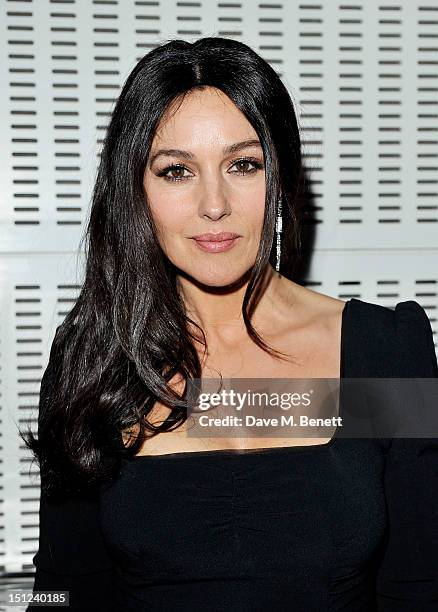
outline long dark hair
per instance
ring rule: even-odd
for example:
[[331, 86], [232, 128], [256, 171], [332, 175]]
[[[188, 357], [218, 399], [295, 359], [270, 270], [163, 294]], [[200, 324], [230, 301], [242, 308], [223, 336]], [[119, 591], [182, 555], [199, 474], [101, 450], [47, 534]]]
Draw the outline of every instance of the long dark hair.
[[[167, 384], [177, 373], [185, 380], [201, 377], [201, 364], [187, 323], [199, 329], [206, 345], [205, 334], [186, 314], [183, 301], [176, 288], [176, 270], [159, 245], [143, 185], [143, 177], [152, 141], [160, 120], [173, 102], [181, 100], [192, 90], [209, 86], [222, 90], [236, 105], [255, 129], [262, 143], [266, 173], [266, 198], [262, 237], [254, 265], [249, 272], [248, 283], [242, 306], [243, 317], [249, 334], [259, 347], [278, 357], [285, 354], [268, 347], [252, 326], [250, 319], [260, 283], [267, 265], [275, 262], [275, 224], [277, 200], [282, 197], [283, 230], [281, 272], [286, 276], [290, 275], [295, 254], [300, 247], [296, 202], [303, 182], [300, 137], [292, 101], [288, 92], [274, 69], [246, 44], [230, 39], [209, 36], [192, 43], [175, 39], [154, 49], [140, 60], [129, 75], [117, 101], [109, 124], [94, 188], [91, 211], [85, 235], [86, 270], [83, 286], [75, 305], [58, 328], [52, 345], [49, 363], [41, 383], [37, 440], [31, 431], [20, 434], [38, 461], [41, 477], [41, 490], [46, 492], [78, 490], [81, 486], [92, 486], [115, 475], [122, 455], [137, 455], [146, 437], [178, 427], [187, 420], [187, 401]], [[145, 419], [158, 400], [172, 409], [169, 418], [155, 427]], [[139, 425], [138, 435], [129, 447], [123, 446], [121, 431]]]

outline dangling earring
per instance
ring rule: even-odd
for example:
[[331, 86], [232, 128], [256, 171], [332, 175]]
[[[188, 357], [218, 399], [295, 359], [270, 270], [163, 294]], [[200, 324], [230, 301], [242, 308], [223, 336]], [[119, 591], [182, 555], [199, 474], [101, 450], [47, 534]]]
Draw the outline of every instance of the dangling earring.
[[281, 196], [278, 201], [277, 213], [276, 226], [276, 271], [279, 271], [280, 267], [281, 255], [281, 243], [282, 221], [282, 201]]

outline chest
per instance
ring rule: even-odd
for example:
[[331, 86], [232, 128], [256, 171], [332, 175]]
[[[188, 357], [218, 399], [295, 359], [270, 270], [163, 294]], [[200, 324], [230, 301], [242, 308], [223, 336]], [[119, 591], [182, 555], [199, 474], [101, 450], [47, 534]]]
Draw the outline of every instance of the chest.
[[224, 345], [213, 347], [201, 360], [204, 377], [215, 377], [221, 375], [226, 378], [339, 378], [341, 367], [341, 330], [337, 327], [333, 326], [329, 328], [320, 325], [293, 333], [285, 334], [266, 338], [268, 345], [284, 354], [279, 358], [262, 349], [249, 339], [232, 347]]
[[[324, 379], [328, 378], [339, 379], [341, 367], [341, 336], [339, 327], [330, 329], [322, 326], [314, 326], [293, 334], [283, 334], [266, 338], [269, 345], [284, 353], [284, 359], [279, 359], [265, 351], [248, 339], [232, 348], [223, 345], [210, 349], [206, 355], [200, 356], [203, 379], [209, 379], [207, 386], [213, 388], [223, 379], [243, 379], [236, 384], [245, 386], [245, 379]], [[230, 438], [225, 431], [224, 436], [217, 432], [201, 437], [199, 433], [193, 436], [188, 433], [191, 423], [187, 421], [173, 431], [159, 434], [145, 441], [138, 455], [160, 455], [158, 454], [237, 448], [250, 448], [290, 446], [310, 446], [329, 443], [334, 431], [328, 432], [326, 437], [311, 437], [311, 433], [304, 433], [297, 431], [281, 436], [281, 432], [272, 437], [267, 437], [266, 432], [261, 438], [253, 429], [250, 434], [242, 429], [240, 437], [235, 431]], [[147, 417], [154, 425], [162, 422], [170, 415], [170, 409], [158, 400]], [[176, 375], [170, 382], [171, 386], [181, 394], [183, 390], [183, 384]]]
[[105, 537], [121, 564], [132, 564], [152, 581], [170, 576], [207, 579], [216, 576], [294, 576], [303, 569], [317, 575], [339, 570], [349, 573], [366, 564], [378, 545], [386, 526], [383, 480], [383, 459], [370, 440], [339, 440], [329, 449], [289, 450], [257, 455], [225, 456], [215, 455], [173, 459], [146, 457], [134, 459], [125, 466], [118, 481], [106, 492], [101, 504], [102, 520]]

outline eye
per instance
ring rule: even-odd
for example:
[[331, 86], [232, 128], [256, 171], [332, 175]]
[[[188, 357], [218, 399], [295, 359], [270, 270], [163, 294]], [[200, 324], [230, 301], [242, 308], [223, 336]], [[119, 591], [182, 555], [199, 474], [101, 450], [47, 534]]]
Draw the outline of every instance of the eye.
[[[241, 175], [243, 176], [253, 174], [264, 167], [260, 161], [254, 158], [242, 158], [233, 162], [231, 166], [240, 166], [240, 170], [230, 173]], [[190, 178], [190, 176], [184, 176], [184, 170], [188, 170], [183, 164], [174, 164], [167, 167], [158, 173], [157, 176], [163, 178], [168, 181], [178, 182], [186, 180]], [[241, 169], [248, 163], [254, 167], [249, 170]], [[174, 172], [178, 172], [179, 176], [168, 176], [168, 174]]]
[[177, 181], [186, 180], [188, 177], [181, 175], [176, 177], [168, 176], [167, 176], [169, 172], [178, 171], [178, 172], [182, 172], [187, 169], [186, 167], [180, 164], [175, 164], [170, 166], [169, 166], [160, 172], [159, 172], [157, 176], [166, 178], [165, 179], [165, 180], [172, 181]]
[[236, 165], [241, 167], [246, 165], [247, 164], [252, 164], [254, 167], [250, 170], [249, 171], [241, 170], [237, 172], [232, 172], [234, 173], [242, 175], [253, 174], [257, 172], [259, 170], [263, 168], [263, 164], [258, 161], [257, 159], [253, 158], [242, 158], [244, 159], [237, 160], [233, 162], [233, 166]]

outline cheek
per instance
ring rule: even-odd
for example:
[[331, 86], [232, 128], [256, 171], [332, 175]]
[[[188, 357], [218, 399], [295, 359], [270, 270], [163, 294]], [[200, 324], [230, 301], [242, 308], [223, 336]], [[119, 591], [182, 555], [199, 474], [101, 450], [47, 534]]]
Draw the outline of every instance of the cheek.
[[239, 211], [238, 217], [239, 216], [243, 226], [249, 230], [258, 233], [262, 230], [265, 207], [264, 194], [262, 197], [256, 198], [256, 197], [243, 205]]
[[190, 218], [190, 213], [181, 201], [170, 197], [162, 198], [150, 199], [149, 204], [152, 216], [159, 232], [163, 235], [180, 233], [186, 227]]
[[157, 230], [157, 237], [161, 248], [174, 265], [179, 266], [183, 265], [187, 257], [186, 252], [189, 240], [185, 237], [190, 234], [190, 228], [193, 227], [193, 212], [179, 199], [174, 201], [168, 197], [149, 205]]
[[168, 232], [178, 227], [180, 214], [182, 207], [178, 205], [178, 201], [176, 197], [172, 197], [171, 192], [164, 195], [162, 187], [159, 182], [152, 178], [147, 174], [143, 182], [144, 190], [147, 195], [147, 204], [149, 208], [155, 225], [157, 229], [158, 235], [164, 235]]

